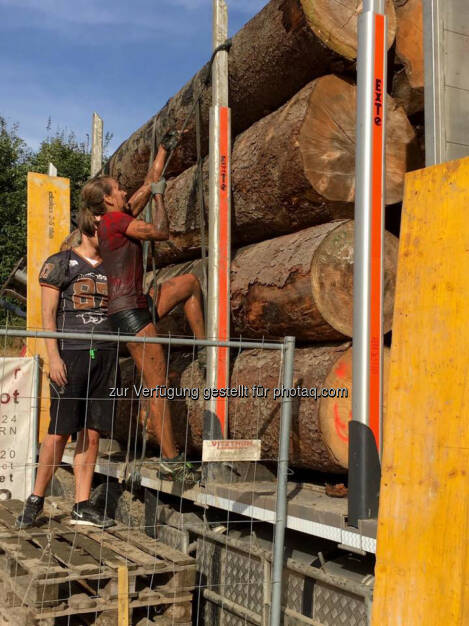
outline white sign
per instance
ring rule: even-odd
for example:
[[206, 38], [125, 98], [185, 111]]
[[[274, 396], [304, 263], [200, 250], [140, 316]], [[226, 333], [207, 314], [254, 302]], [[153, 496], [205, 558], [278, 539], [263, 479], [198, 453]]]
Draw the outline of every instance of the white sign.
[[0, 499], [7, 499], [12, 498], [25, 500], [32, 491], [34, 483], [37, 443], [38, 389], [39, 363], [37, 357], [1, 357], [0, 362]]
[[232, 461], [259, 461], [261, 457], [261, 440], [203, 440], [202, 462]]

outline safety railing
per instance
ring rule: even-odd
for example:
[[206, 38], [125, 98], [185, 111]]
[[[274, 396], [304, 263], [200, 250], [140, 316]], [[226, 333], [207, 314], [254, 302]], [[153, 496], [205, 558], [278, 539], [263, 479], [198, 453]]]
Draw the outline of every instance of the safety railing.
[[[69, 339], [88, 342], [91, 346], [97, 342], [109, 342], [115, 344], [117, 357], [120, 345], [128, 343], [157, 344], [164, 346], [168, 349], [168, 370], [172, 348], [184, 348], [192, 350], [194, 359], [196, 348], [208, 346], [226, 347], [238, 351], [238, 355], [244, 350], [271, 351], [275, 351], [280, 355], [276, 363], [278, 367], [278, 385], [285, 389], [293, 388], [293, 374], [295, 343], [294, 337], [286, 337], [282, 342], [242, 340], [218, 341], [214, 339], [192, 339], [184, 337], [141, 337], [113, 334], [66, 332], [56, 332], [40, 330], [26, 330], [14, 328], [0, 329], [0, 336], [6, 339], [14, 337], [33, 340], [50, 339]], [[281, 622], [282, 602], [282, 586], [284, 563], [284, 542], [287, 512], [287, 483], [289, 452], [290, 428], [293, 397], [287, 393], [277, 398], [280, 405], [280, 432], [278, 446], [278, 458], [261, 459], [276, 463], [277, 467], [276, 490], [276, 509], [273, 519], [268, 520], [274, 523], [274, 536], [270, 571], [267, 577], [270, 581], [270, 592], [267, 597], [264, 589], [264, 605], [261, 623], [279, 626]], [[223, 608], [223, 594], [217, 594], [214, 589], [204, 589], [199, 577], [198, 593], [203, 594], [205, 599], [219, 604]], [[100, 549], [104, 551], [106, 544], [105, 534], [101, 533]], [[138, 607], [138, 602], [133, 599], [132, 591], [129, 597], [131, 601], [129, 607]], [[259, 403], [259, 412], [263, 401], [261, 396], [249, 400]], [[129, 569], [130, 590], [136, 584]], [[260, 583], [258, 580], [245, 582], [239, 581], [235, 585]], [[52, 513], [49, 517], [49, 532], [54, 526]], [[46, 603], [47, 607], [41, 607], [41, 611], [46, 615], [51, 605]], [[228, 516], [224, 523], [228, 528], [233, 523]], [[53, 560], [57, 558], [52, 548], [49, 556]], [[132, 529], [129, 521], [128, 536], [130, 541]], [[23, 608], [27, 603], [26, 595], [22, 599]], [[252, 530], [255, 517], [251, 517], [250, 526]], [[155, 516], [155, 528], [160, 523]], [[157, 510], [160, 505], [157, 492]], [[135, 536], [131, 542], [135, 549]], [[98, 580], [97, 598], [100, 593]], [[225, 582], [221, 581], [217, 584], [224, 586]], [[232, 380], [232, 385], [236, 385], [237, 380]], [[213, 534], [213, 530], [207, 530], [208, 534]], [[180, 511], [182, 511], [182, 494], [181, 498]], [[78, 543], [84, 539], [80, 535]], [[74, 561], [70, 552], [70, 562]], [[251, 612], [246, 608], [246, 616]], [[58, 576], [55, 570], [52, 576]], [[148, 593], [152, 591], [151, 583]], [[254, 555], [255, 546], [251, 550]], [[266, 563], [263, 566], [265, 572]]]

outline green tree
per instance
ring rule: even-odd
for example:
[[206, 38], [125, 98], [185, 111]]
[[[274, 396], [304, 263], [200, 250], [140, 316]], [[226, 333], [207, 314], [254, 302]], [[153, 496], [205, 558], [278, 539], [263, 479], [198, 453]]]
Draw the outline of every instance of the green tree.
[[[90, 164], [91, 158], [85, 142], [79, 142], [73, 132], [67, 134], [63, 131], [58, 131], [53, 135], [49, 135], [41, 142], [39, 150], [33, 157], [31, 163], [31, 169], [36, 172], [46, 174], [50, 163], [56, 167], [58, 176], [70, 179], [70, 191], [71, 213], [74, 217], [79, 207], [79, 196], [81, 187], [90, 175]], [[50, 119], [47, 128], [50, 133]]]
[[[38, 152], [32, 157], [31, 168], [34, 172], [47, 173], [49, 164], [52, 163], [57, 169], [57, 176], [70, 178], [71, 208], [71, 215], [75, 218], [80, 206], [80, 192], [83, 185], [90, 177], [91, 156], [88, 136], [86, 142], [78, 140], [74, 132], [67, 132], [63, 130], [58, 130], [51, 135], [51, 120], [49, 119], [46, 130], [49, 135], [42, 141]], [[104, 139], [104, 151], [107, 148], [112, 138], [112, 134], [106, 133]]]
[[[0, 117], [0, 260], [0, 286], [4, 283], [16, 262], [26, 254], [26, 211], [27, 173], [30, 168], [32, 153], [26, 144], [18, 135], [18, 128], [16, 124], [9, 126], [3, 117]], [[3, 310], [0, 310], [0, 322], [4, 322], [5, 317]]]
[[[41, 143], [38, 151], [34, 153], [19, 136], [17, 123], [9, 126], [4, 118], [0, 116], [0, 257], [2, 261], [0, 265], [0, 286], [2, 285], [18, 260], [26, 254], [26, 216], [27, 194], [27, 171], [47, 173], [49, 163], [53, 163], [57, 170], [58, 176], [69, 178], [71, 195], [71, 215], [75, 218], [80, 205], [80, 189], [90, 176], [90, 162], [89, 141], [79, 141], [74, 133], [61, 130], [51, 133], [51, 122], [50, 118], [47, 127], [47, 136]], [[112, 134], [106, 133], [104, 140], [105, 151], [112, 138]], [[3, 311], [0, 307], [0, 324], [4, 322], [5, 316]]]

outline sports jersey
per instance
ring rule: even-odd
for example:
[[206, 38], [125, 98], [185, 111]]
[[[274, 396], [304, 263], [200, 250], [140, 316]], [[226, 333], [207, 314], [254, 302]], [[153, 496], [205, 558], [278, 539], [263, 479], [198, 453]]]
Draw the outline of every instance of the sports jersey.
[[98, 236], [101, 254], [106, 274], [108, 278], [109, 304], [108, 311], [109, 315], [126, 310], [148, 308], [147, 300], [142, 288], [143, 278], [143, 255], [140, 241], [129, 237], [125, 235], [126, 229], [135, 218], [124, 212], [115, 211], [103, 215], [98, 223]]
[[[57, 253], [49, 257], [43, 265], [39, 275], [39, 284], [59, 290], [60, 294], [56, 320], [57, 330], [65, 332], [100, 333], [112, 333], [107, 313], [108, 302], [107, 279], [102, 262], [94, 266], [72, 249]], [[59, 346], [61, 350], [90, 350], [90, 342], [71, 339], [59, 339]], [[96, 348], [111, 350], [116, 348], [111, 342], [101, 342], [93, 341], [92, 346]]]

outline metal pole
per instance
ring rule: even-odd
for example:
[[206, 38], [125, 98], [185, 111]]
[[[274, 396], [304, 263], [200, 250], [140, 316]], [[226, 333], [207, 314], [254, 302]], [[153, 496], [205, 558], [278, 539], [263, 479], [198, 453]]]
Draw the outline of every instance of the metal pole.
[[103, 120], [97, 113], [93, 113], [92, 120], [92, 136], [91, 159], [90, 176], [93, 177], [97, 175], [102, 168], [103, 152]]
[[363, 10], [358, 20], [357, 107], [355, 230], [353, 341], [353, 381], [352, 420], [349, 425], [349, 525], [358, 526], [358, 520], [376, 517], [378, 512], [381, 450], [382, 446], [382, 347], [383, 333], [382, 316], [383, 280], [384, 188], [385, 173], [384, 164], [386, 73], [386, 19], [384, 15], [384, 0], [365, 0]]
[[[275, 536], [273, 560], [272, 591], [271, 618], [270, 622], [271, 626], [280, 626], [281, 620], [281, 608], [284, 555], [284, 540], [287, 517], [287, 483], [289, 452], [290, 430], [293, 399], [285, 396], [282, 400], [280, 441], [279, 446], [279, 455], [277, 477], [277, 490]], [[283, 387], [288, 389], [293, 387], [293, 376], [295, 341], [295, 337], [286, 337], [284, 342]]]
[[238, 341], [234, 340], [225, 341], [175, 338], [171, 337], [151, 337], [123, 335], [118, 335], [99, 333], [68, 332], [25, 330], [13, 328], [0, 328], [0, 336], [23, 337], [32, 338], [75, 339], [89, 341], [101, 341], [118, 343], [152, 343], [165, 345], [196, 346], [215, 346], [238, 349], [242, 348], [273, 349], [279, 350], [283, 348], [283, 344], [279, 342]]
[[57, 176], [57, 168], [50, 162], [49, 161], [48, 170], [48, 176], [55, 177]]
[[[40, 399], [40, 357], [37, 355], [34, 356], [33, 371], [33, 377], [31, 405], [31, 413], [32, 417], [29, 434], [30, 456], [29, 460], [33, 468], [37, 460], [37, 443], [39, 419]], [[31, 475], [31, 484], [28, 486], [25, 485], [25, 499], [30, 492], [31, 494], [34, 488], [36, 473], [32, 468]]]
[[440, 0], [426, 0], [423, 4], [424, 43], [425, 101], [425, 147], [426, 167], [445, 161], [445, 147], [444, 126], [442, 117], [444, 105], [443, 100], [443, 85], [441, 80], [443, 69], [442, 20]]
[[[228, 51], [218, 51], [212, 67], [212, 106], [210, 110], [209, 206], [209, 246], [207, 336], [211, 339], [227, 340], [230, 335], [230, 277], [231, 217], [230, 194], [231, 187], [230, 172], [230, 111], [228, 107]], [[227, 436], [227, 398], [215, 398], [207, 401], [204, 416], [204, 439], [220, 439]], [[229, 350], [221, 347], [213, 347], [208, 350], [207, 369], [207, 387], [222, 388], [227, 387], [229, 382]], [[213, 0], [213, 48], [215, 49], [227, 39], [228, 31], [228, 15], [227, 6], [224, 0]]]

